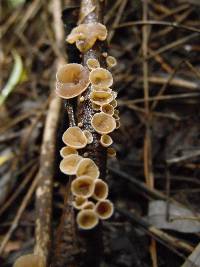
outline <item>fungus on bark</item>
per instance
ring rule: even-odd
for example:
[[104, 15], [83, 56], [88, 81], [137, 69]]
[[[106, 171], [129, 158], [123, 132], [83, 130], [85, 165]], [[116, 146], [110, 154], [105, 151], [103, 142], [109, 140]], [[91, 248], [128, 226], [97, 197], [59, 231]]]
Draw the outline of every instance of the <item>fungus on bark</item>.
[[62, 139], [63, 141], [66, 145], [75, 149], [79, 149], [84, 148], [87, 144], [87, 139], [83, 132], [79, 127], [75, 126], [73, 127], [69, 127], [64, 133]]
[[104, 113], [105, 112], [99, 112], [101, 113], [97, 113], [92, 117], [91, 124], [95, 131], [99, 133], [100, 134], [107, 134], [112, 132], [116, 127], [116, 123], [114, 118], [113, 117], [109, 115]]
[[108, 200], [102, 200], [98, 202], [97, 203], [95, 209], [96, 213], [99, 218], [103, 220], [108, 219], [111, 217], [114, 211], [114, 208], [112, 202]]
[[87, 230], [94, 228], [98, 223], [98, 217], [96, 213], [92, 210], [88, 209], [84, 209], [80, 211], [77, 216], [76, 220], [78, 225], [80, 229]]
[[60, 164], [60, 168], [61, 172], [65, 173], [63, 174], [71, 175], [75, 175], [77, 168], [77, 167], [79, 163], [82, 159], [82, 157], [76, 154], [73, 154], [69, 155], [61, 160]]
[[103, 200], [107, 198], [108, 194], [108, 187], [107, 183], [100, 179], [97, 179], [95, 182], [94, 192], [92, 197], [97, 200]]
[[71, 184], [71, 190], [73, 194], [73, 195], [81, 197], [89, 198], [94, 192], [95, 183], [94, 185], [94, 179], [93, 179], [88, 176], [82, 176], [80, 177], [75, 179]]
[[113, 79], [112, 75], [107, 69], [101, 68], [97, 68], [93, 70], [92, 70], [89, 75], [89, 79], [92, 85], [99, 88], [107, 88], [111, 87], [113, 83]]
[[94, 163], [94, 161], [89, 158], [86, 158], [82, 159], [79, 163], [77, 167], [77, 169], [76, 173], [77, 177], [84, 176], [88, 176], [92, 178], [92, 179], [96, 179], [98, 178], [100, 174], [98, 166]]
[[107, 134], [103, 134], [105, 135], [102, 135], [100, 139], [100, 144], [101, 142], [102, 146], [107, 147], [109, 147], [113, 142], [112, 138], [108, 135]]

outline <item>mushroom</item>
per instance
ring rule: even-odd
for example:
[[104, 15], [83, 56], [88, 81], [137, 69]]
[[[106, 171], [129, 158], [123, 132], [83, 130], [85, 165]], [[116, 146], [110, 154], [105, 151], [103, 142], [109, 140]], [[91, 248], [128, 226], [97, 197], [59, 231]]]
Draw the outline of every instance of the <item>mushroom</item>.
[[92, 103], [92, 109], [96, 111], [99, 111], [100, 110], [100, 106], [94, 103]]
[[91, 124], [95, 131], [99, 133], [100, 134], [107, 134], [113, 131], [116, 127], [116, 123], [114, 118], [113, 117], [109, 115], [104, 113], [105, 112], [99, 112], [101, 113], [97, 113], [92, 117]]
[[80, 64], [72, 63], [68, 64], [66, 64], [61, 67], [58, 71], [56, 75], [56, 92], [59, 97], [66, 99], [70, 99], [76, 97], [86, 90], [89, 84], [89, 71], [84, 67]]
[[115, 57], [111, 56], [109, 56], [106, 58], [106, 62], [109, 68], [110, 67], [111, 68], [117, 65], [117, 61]]
[[90, 72], [89, 79], [92, 85], [93, 85], [100, 88], [104, 88], [112, 86], [113, 82], [112, 74], [107, 70], [103, 68], [96, 68]]
[[92, 201], [88, 201], [83, 205], [83, 209], [85, 209], [94, 210], [95, 206], [95, 205]]
[[93, 179], [88, 176], [82, 176], [72, 181], [71, 185], [71, 189], [72, 193], [76, 196], [88, 198], [89, 197], [93, 195], [95, 185], [94, 184], [94, 179]]
[[97, 215], [100, 219], [107, 219], [111, 217], [114, 211], [114, 208], [112, 202], [108, 200], [102, 200], [98, 202], [97, 203], [95, 209], [95, 211]]
[[97, 68], [101, 67], [100, 66], [100, 64], [98, 60], [94, 58], [90, 58], [86, 61], [88, 62], [86, 63], [89, 69], [91, 70]]
[[81, 160], [78, 165], [76, 173], [77, 177], [84, 176], [82, 175], [86, 176], [84, 175], [91, 177], [92, 179], [96, 179], [98, 178], [100, 174], [99, 170], [97, 166], [94, 162], [94, 161], [89, 158], [85, 158]]
[[83, 130], [83, 132], [87, 139], [87, 143], [90, 144], [93, 142], [93, 136], [91, 132], [87, 130]]
[[65, 158], [67, 156], [73, 154], [78, 154], [78, 151], [75, 149], [71, 147], [66, 146], [64, 147], [60, 150], [60, 153], [61, 157]]
[[92, 91], [90, 95], [90, 99], [92, 103], [94, 103], [97, 105], [103, 106], [102, 105], [110, 103], [113, 99], [112, 93], [105, 91]]
[[27, 255], [22, 256], [17, 259], [14, 264], [13, 267], [46, 267], [44, 258], [38, 255], [31, 254], [27, 254]]
[[74, 175], [76, 172], [77, 167], [79, 163], [82, 159], [82, 157], [76, 154], [72, 154], [65, 157], [65, 158], [61, 160], [60, 164], [60, 168], [61, 172], [63, 172], [65, 174], [70, 175]]
[[73, 127], [69, 127], [64, 133], [62, 137], [63, 142], [68, 146], [73, 148], [78, 149], [84, 148], [87, 144], [87, 139], [84, 134], [82, 130], [79, 127], [75, 126]]
[[82, 52], [86, 52], [87, 51], [93, 46], [97, 39], [101, 41], [103, 41], [106, 39], [107, 35], [107, 30], [105, 26], [103, 24], [99, 23], [89, 23], [87, 24], [81, 24], [74, 28], [73, 29], [69, 35], [67, 37], [66, 41], [71, 44], [76, 43], [77, 48]]
[[77, 198], [76, 196], [73, 202], [72, 200], [72, 203], [73, 207], [79, 210], [83, 208], [86, 203], [89, 202], [86, 200], [88, 199], [81, 196], [77, 196]]
[[110, 102], [110, 106], [111, 104], [115, 109], [117, 106], [117, 101], [118, 100], [114, 99]]
[[92, 196], [94, 199], [99, 200], [103, 200], [107, 198], [108, 194], [108, 187], [107, 183], [106, 183], [102, 180], [101, 179], [97, 179], [96, 181], [95, 179], [95, 183], [94, 192]]
[[110, 146], [107, 150], [107, 155], [112, 158], [112, 157], [116, 157], [116, 150], [114, 148], [110, 148]]
[[105, 105], [101, 106], [100, 110], [105, 113], [112, 116], [114, 113], [114, 107], [112, 105], [108, 104], [103, 104]]
[[93, 210], [89, 209], [84, 209], [80, 211], [77, 216], [76, 220], [78, 225], [80, 229], [87, 230], [94, 228], [98, 223], [99, 219], [98, 221], [98, 217], [97, 215]]
[[105, 134], [101, 136], [100, 141], [101, 145], [105, 147], [109, 147], [113, 142], [112, 138], [108, 135], [106, 134]]
[[105, 91], [111, 93], [112, 91], [112, 89], [108, 87], [100, 88], [93, 85], [91, 85], [91, 90], [94, 91]]

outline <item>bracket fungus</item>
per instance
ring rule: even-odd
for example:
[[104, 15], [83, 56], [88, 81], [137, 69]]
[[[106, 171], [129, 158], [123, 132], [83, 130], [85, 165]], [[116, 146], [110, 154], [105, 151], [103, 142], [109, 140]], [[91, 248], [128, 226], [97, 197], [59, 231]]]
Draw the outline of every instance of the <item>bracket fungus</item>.
[[79, 162], [79, 163], [77, 167], [77, 169], [76, 173], [77, 177], [86, 176], [88, 176], [92, 178], [92, 179], [96, 179], [98, 178], [100, 174], [99, 169], [95, 163], [94, 162], [94, 161], [89, 158], [85, 158], [83, 159]]
[[89, 71], [84, 67], [80, 64], [74, 63], [69, 63], [71, 64], [66, 64], [61, 67], [58, 71], [56, 75], [56, 92], [59, 97], [66, 99], [70, 99], [76, 97], [86, 90], [89, 84]]
[[106, 134], [110, 133], [116, 128], [116, 124], [115, 119], [111, 116], [107, 114], [103, 113], [105, 112], [99, 112], [101, 113], [97, 113], [92, 117], [91, 124], [95, 131], [99, 133], [100, 134]]
[[90, 70], [95, 69], [100, 67], [100, 64], [98, 60], [94, 58], [90, 58], [86, 61], [88, 62], [86, 63], [88, 67]]
[[60, 150], [60, 153], [61, 157], [65, 158], [66, 157], [69, 155], [74, 154], [78, 154], [78, 151], [75, 149], [71, 147], [66, 146], [64, 147]]
[[87, 139], [83, 132], [79, 127], [75, 126], [73, 127], [69, 127], [64, 133], [62, 139], [64, 143], [68, 146], [73, 148], [78, 149], [84, 148], [87, 144]]
[[97, 68], [93, 70], [92, 70], [89, 75], [89, 79], [92, 85], [99, 88], [109, 88], [113, 83], [113, 79], [112, 75], [107, 69], [101, 68]]
[[92, 196], [92, 195], [94, 191], [95, 184], [94, 183], [94, 179], [93, 179], [88, 176], [81, 176], [81, 177], [74, 179], [72, 183], [71, 184], [71, 190], [73, 194], [74, 195], [76, 196], [88, 198], [88, 197]]
[[93, 46], [97, 39], [98, 40], [103, 41], [106, 39], [107, 35], [107, 30], [105, 26], [103, 24], [99, 23], [90, 23], [86, 24], [81, 24], [74, 28], [71, 32], [67, 37], [66, 41], [71, 44], [76, 43], [77, 48], [82, 52], [86, 52], [87, 51]]
[[107, 198], [108, 194], [108, 187], [107, 183], [106, 183], [102, 180], [101, 179], [97, 179], [95, 182], [94, 192], [92, 197], [97, 200], [103, 200]]
[[97, 105], [103, 106], [102, 105], [110, 103], [113, 99], [112, 93], [105, 91], [92, 91], [90, 95], [90, 98], [91, 102]]
[[109, 147], [113, 142], [112, 138], [108, 135], [106, 134], [105, 134], [101, 136], [100, 141], [101, 145], [105, 147]]
[[38, 255], [31, 254], [27, 254], [27, 255], [22, 256], [17, 259], [13, 266], [14, 267], [44, 267], [46, 266], [44, 258]]
[[97, 215], [93, 210], [89, 209], [84, 209], [80, 211], [77, 216], [76, 220], [78, 225], [80, 229], [87, 230], [94, 228], [98, 223], [99, 219], [98, 221], [98, 217]]
[[87, 143], [90, 144], [93, 142], [93, 136], [91, 132], [87, 130], [83, 130], [83, 132], [87, 139]]
[[109, 219], [112, 215], [114, 211], [114, 208], [112, 202], [108, 200], [102, 200], [98, 202], [97, 203], [95, 209], [96, 213], [99, 218], [104, 220], [105, 219]]
[[105, 113], [112, 116], [114, 113], [114, 107], [112, 105], [108, 104], [103, 104], [105, 105], [101, 106], [100, 110]]
[[75, 175], [77, 168], [77, 167], [79, 163], [82, 159], [82, 157], [76, 154], [73, 154], [69, 155], [61, 160], [60, 164], [60, 168], [61, 172], [65, 173], [63, 174], [71, 175]]
[[76, 196], [73, 202], [72, 203], [73, 207], [79, 210], [83, 208], [86, 203], [89, 202], [86, 200], [88, 199], [81, 196]]
[[111, 68], [117, 65], [117, 61], [115, 57], [111, 56], [109, 56], [106, 58], [106, 62], [109, 68], [110, 67]]

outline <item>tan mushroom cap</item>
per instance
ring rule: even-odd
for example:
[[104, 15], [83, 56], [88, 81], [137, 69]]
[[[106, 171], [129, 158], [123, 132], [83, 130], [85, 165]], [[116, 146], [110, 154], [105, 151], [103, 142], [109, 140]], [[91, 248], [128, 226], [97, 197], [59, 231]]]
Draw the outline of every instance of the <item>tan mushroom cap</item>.
[[88, 230], [93, 228], [97, 225], [99, 220], [98, 221], [98, 217], [97, 215], [93, 210], [89, 209], [84, 209], [80, 211], [77, 216], [76, 220], [78, 225], [80, 229]]
[[59, 97], [66, 99], [70, 99], [76, 97], [86, 90], [89, 84], [89, 71], [84, 67], [80, 64], [72, 63], [64, 65], [58, 70], [58, 71], [56, 75], [56, 92]]
[[99, 111], [100, 110], [100, 106], [94, 103], [92, 103], [92, 109], [96, 111]]
[[94, 179], [93, 179], [88, 176], [82, 176], [80, 177], [75, 179], [71, 184], [71, 190], [74, 196], [79, 196], [87, 198], [91, 196], [93, 196], [92, 195], [94, 191], [95, 184], [94, 183]]
[[13, 266], [14, 267], [43, 267], [47, 266], [45, 264], [44, 258], [38, 255], [31, 254], [27, 254], [27, 255], [22, 256], [17, 259]]
[[95, 205], [92, 201], [88, 201], [83, 205], [83, 209], [85, 209], [94, 210], [95, 206]]
[[116, 108], [118, 104], [116, 99], [114, 99], [110, 102], [110, 106], [111, 105], [115, 108]]
[[110, 67], [111, 68], [117, 65], [117, 61], [115, 57], [111, 56], [109, 56], [106, 58], [106, 62], [109, 68]]
[[62, 159], [62, 161], [60, 163], [60, 168], [61, 172], [63, 172], [65, 174], [70, 175], [74, 175], [76, 173], [77, 167], [79, 163], [82, 159], [82, 157], [76, 154], [72, 154], [70, 155], [69, 155]]
[[78, 154], [78, 151], [75, 149], [71, 147], [66, 146], [64, 147], [60, 150], [60, 153], [61, 157], [65, 158], [67, 156], [73, 154]]
[[103, 41], [106, 39], [107, 35], [107, 30], [105, 26], [103, 24], [99, 23], [89, 23], [87, 24], [81, 24], [74, 28], [73, 29], [69, 35], [67, 37], [66, 41], [71, 44], [76, 43], [77, 48], [82, 52], [86, 52], [88, 50], [93, 46], [97, 39], [101, 41]]
[[114, 113], [113, 116], [113, 117], [116, 121], [120, 119], [119, 115]]
[[108, 104], [104, 104], [103, 107], [102, 105], [100, 110], [105, 113], [112, 116], [114, 113], [114, 107], [112, 105]]
[[112, 86], [113, 82], [113, 78], [111, 73], [107, 70], [103, 68], [96, 68], [90, 72], [89, 79], [92, 85], [96, 86], [94, 87], [104, 88]]
[[88, 62], [86, 63], [89, 69], [91, 70], [97, 68], [101, 67], [100, 66], [100, 64], [98, 60], [94, 58], [90, 58], [86, 61]]
[[116, 124], [115, 119], [111, 116], [107, 114], [103, 113], [105, 112], [99, 112], [101, 113], [97, 113], [92, 117], [91, 124], [95, 131], [99, 133], [100, 134], [106, 134], [110, 133], [116, 128]]
[[95, 163], [94, 162], [94, 161], [89, 158], [85, 158], [81, 160], [78, 165], [76, 173], [77, 177], [86, 176], [88, 176], [93, 179], [97, 179], [98, 178], [100, 174], [99, 169]]
[[87, 143], [90, 144], [93, 142], [93, 136], [91, 132], [87, 130], [83, 130], [83, 132], [87, 139]]
[[97, 203], [95, 209], [96, 213], [99, 218], [105, 220], [103, 219], [107, 219], [111, 217], [114, 211], [114, 208], [112, 202], [108, 200], [102, 200], [98, 202]]
[[102, 180], [101, 179], [97, 179], [96, 181], [95, 179], [95, 185], [94, 192], [92, 197], [97, 200], [103, 200], [107, 198], [108, 194], [108, 187], [107, 183], [106, 183]]
[[116, 157], [116, 150], [113, 148], [109, 147], [107, 150], [107, 155], [112, 158], [112, 157]]
[[108, 87], [100, 88], [93, 85], [91, 85], [91, 90], [94, 91], [105, 91], [111, 93], [112, 91], [112, 89]]
[[79, 127], [75, 126], [73, 127], [69, 127], [64, 133], [62, 137], [63, 142], [68, 146], [73, 148], [78, 149], [84, 148], [87, 144], [87, 139], [84, 134], [82, 130]]
[[88, 202], [87, 198], [85, 198], [81, 196], [76, 196], [74, 200], [73, 202], [72, 200], [72, 203], [73, 207], [79, 210], [83, 208], [86, 203]]
[[112, 101], [113, 97], [112, 93], [105, 91], [92, 91], [90, 95], [90, 99], [92, 103], [94, 103], [97, 105], [103, 106], [102, 105], [110, 103]]
[[101, 145], [105, 147], [109, 147], [113, 142], [112, 138], [108, 135], [106, 134], [105, 134], [101, 136], [100, 141]]

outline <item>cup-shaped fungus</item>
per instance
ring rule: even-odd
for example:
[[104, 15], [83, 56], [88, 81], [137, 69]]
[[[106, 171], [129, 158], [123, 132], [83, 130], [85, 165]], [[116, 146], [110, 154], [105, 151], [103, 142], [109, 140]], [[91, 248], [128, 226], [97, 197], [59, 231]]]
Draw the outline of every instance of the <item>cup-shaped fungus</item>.
[[88, 201], [83, 205], [83, 209], [85, 209], [94, 210], [95, 206], [95, 205], [92, 201]]
[[71, 147], [66, 146], [64, 147], [60, 150], [60, 153], [61, 157], [65, 158], [66, 157], [69, 155], [74, 154], [78, 154], [78, 151], [75, 149]]
[[77, 48], [82, 52], [86, 52], [88, 50], [93, 46], [97, 39], [101, 41], [103, 41], [106, 39], [107, 35], [107, 30], [105, 26], [103, 24], [99, 23], [89, 23], [87, 24], [81, 24], [74, 28], [73, 29], [69, 35], [67, 37], [66, 41], [71, 44], [76, 43]]
[[116, 108], [118, 104], [116, 99], [114, 99], [110, 102], [110, 106], [111, 105], [115, 108]]
[[92, 109], [96, 111], [99, 111], [100, 110], [100, 106], [94, 103], [92, 103]]
[[103, 91], [92, 91], [90, 95], [90, 98], [91, 102], [97, 104], [95, 105], [99, 105], [102, 106], [102, 105], [110, 103], [113, 99], [112, 93], [111, 92]]
[[80, 64], [72, 63], [64, 65], [58, 70], [58, 71], [56, 75], [56, 92], [59, 97], [66, 99], [70, 99], [75, 97], [79, 95], [86, 90], [89, 84], [89, 71], [84, 67]]
[[110, 148], [110, 146], [107, 150], [107, 155], [112, 158], [112, 157], [116, 157], [116, 150], [114, 148]]
[[87, 139], [87, 143], [90, 144], [93, 142], [93, 136], [91, 132], [87, 130], [83, 130], [83, 132]]
[[77, 177], [86, 176], [88, 176], [93, 179], [97, 179], [98, 178], [100, 174], [99, 170], [97, 166], [94, 162], [94, 161], [89, 158], [86, 158], [82, 159], [79, 163], [77, 167], [77, 169], [76, 173]]
[[94, 58], [89, 58], [87, 61], [87, 65], [90, 70], [97, 68], [101, 67], [100, 66], [100, 64], [98, 60]]
[[113, 78], [111, 73], [107, 70], [103, 68], [96, 68], [90, 72], [89, 79], [92, 85], [96, 86], [94, 87], [104, 88], [112, 86], [113, 82]]
[[62, 161], [60, 163], [60, 168], [61, 172], [63, 172], [65, 174], [70, 175], [74, 175], [76, 173], [77, 167], [79, 163], [82, 159], [82, 157], [76, 154], [72, 154], [70, 155], [69, 155], [62, 159]]
[[100, 110], [105, 113], [112, 116], [114, 113], [114, 107], [112, 105], [108, 104], [104, 104], [103, 107], [102, 105]]
[[108, 200], [102, 200], [98, 202], [97, 203], [95, 209], [96, 213], [99, 218], [105, 220], [103, 219], [107, 219], [111, 217], [114, 211], [114, 208], [112, 202]]
[[108, 87], [100, 88], [93, 85], [91, 85], [91, 90], [94, 91], [105, 91], [111, 93], [112, 91], [112, 89]]
[[113, 56], [109, 56], [106, 58], [106, 62], [109, 68], [110, 67], [111, 68], [117, 65], [117, 61], [116, 58], [113, 57]]
[[14, 267], [43, 267], [47, 266], [45, 264], [44, 258], [38, 255], [31, 254], [27, 254], [27, 255], [22, 256], [17, 259], [13, 266]]
[[97, 179], [96, 181], [95, 179], [95, 185], [94, 192], [92, 197], [97, 200], [103, 200], [107, 198], [108, 194], [108, 187], [107, 183], [106, 183], [102, 180], [101, 179]]
[[80, 211], [77, 216], [76, 220], [78, 225], [80, 229], [88, 230], [93, 228], [97, 225], [99, 220], [98, 221], [98, 217], [95, 211], [94, 213], [94, 210], [88, 209], [84, 209]]
[[79, 196], [87, 198], [91, 196], [93, 194], [95, 185], [94, 183], [94, 179], [93, 179], [88, 176], [82, 176], [80, 177], [75, 179], [71, 184], [71, 189], [72, 193], [76, 196]]
[[105, 147], [109, 147], [113, 142], [112, 138], [108, 135], [106, 134], [105, 134], [101, 136], [100, 141], [101, 145]]
[[111, 116], [107, 114], [103, 113], [105, 112], [99, 112], [101, 113], [97, 113], [92, 117], [91, 124], [95, 131], [99, 133], [100, 134], [106, 134], [110, 133], [116, 128], [116, 124], [115, 119]]
[[88, 199], [81, 196], [76, 196], [78, 197], [75, 197], [74, 201], [72, 203], [73, 207], [79, 210], [83, 208], [86, 203], [89, 202], [86, 200]]
[[64, 133], [62, 139], [64, 143], [68, 146], [73, 148], [78, 149], [84, 148], [87, 144], [87, 139], [83, 132], [79, 127], [75, 126], [73, 127], [69, 127]]

